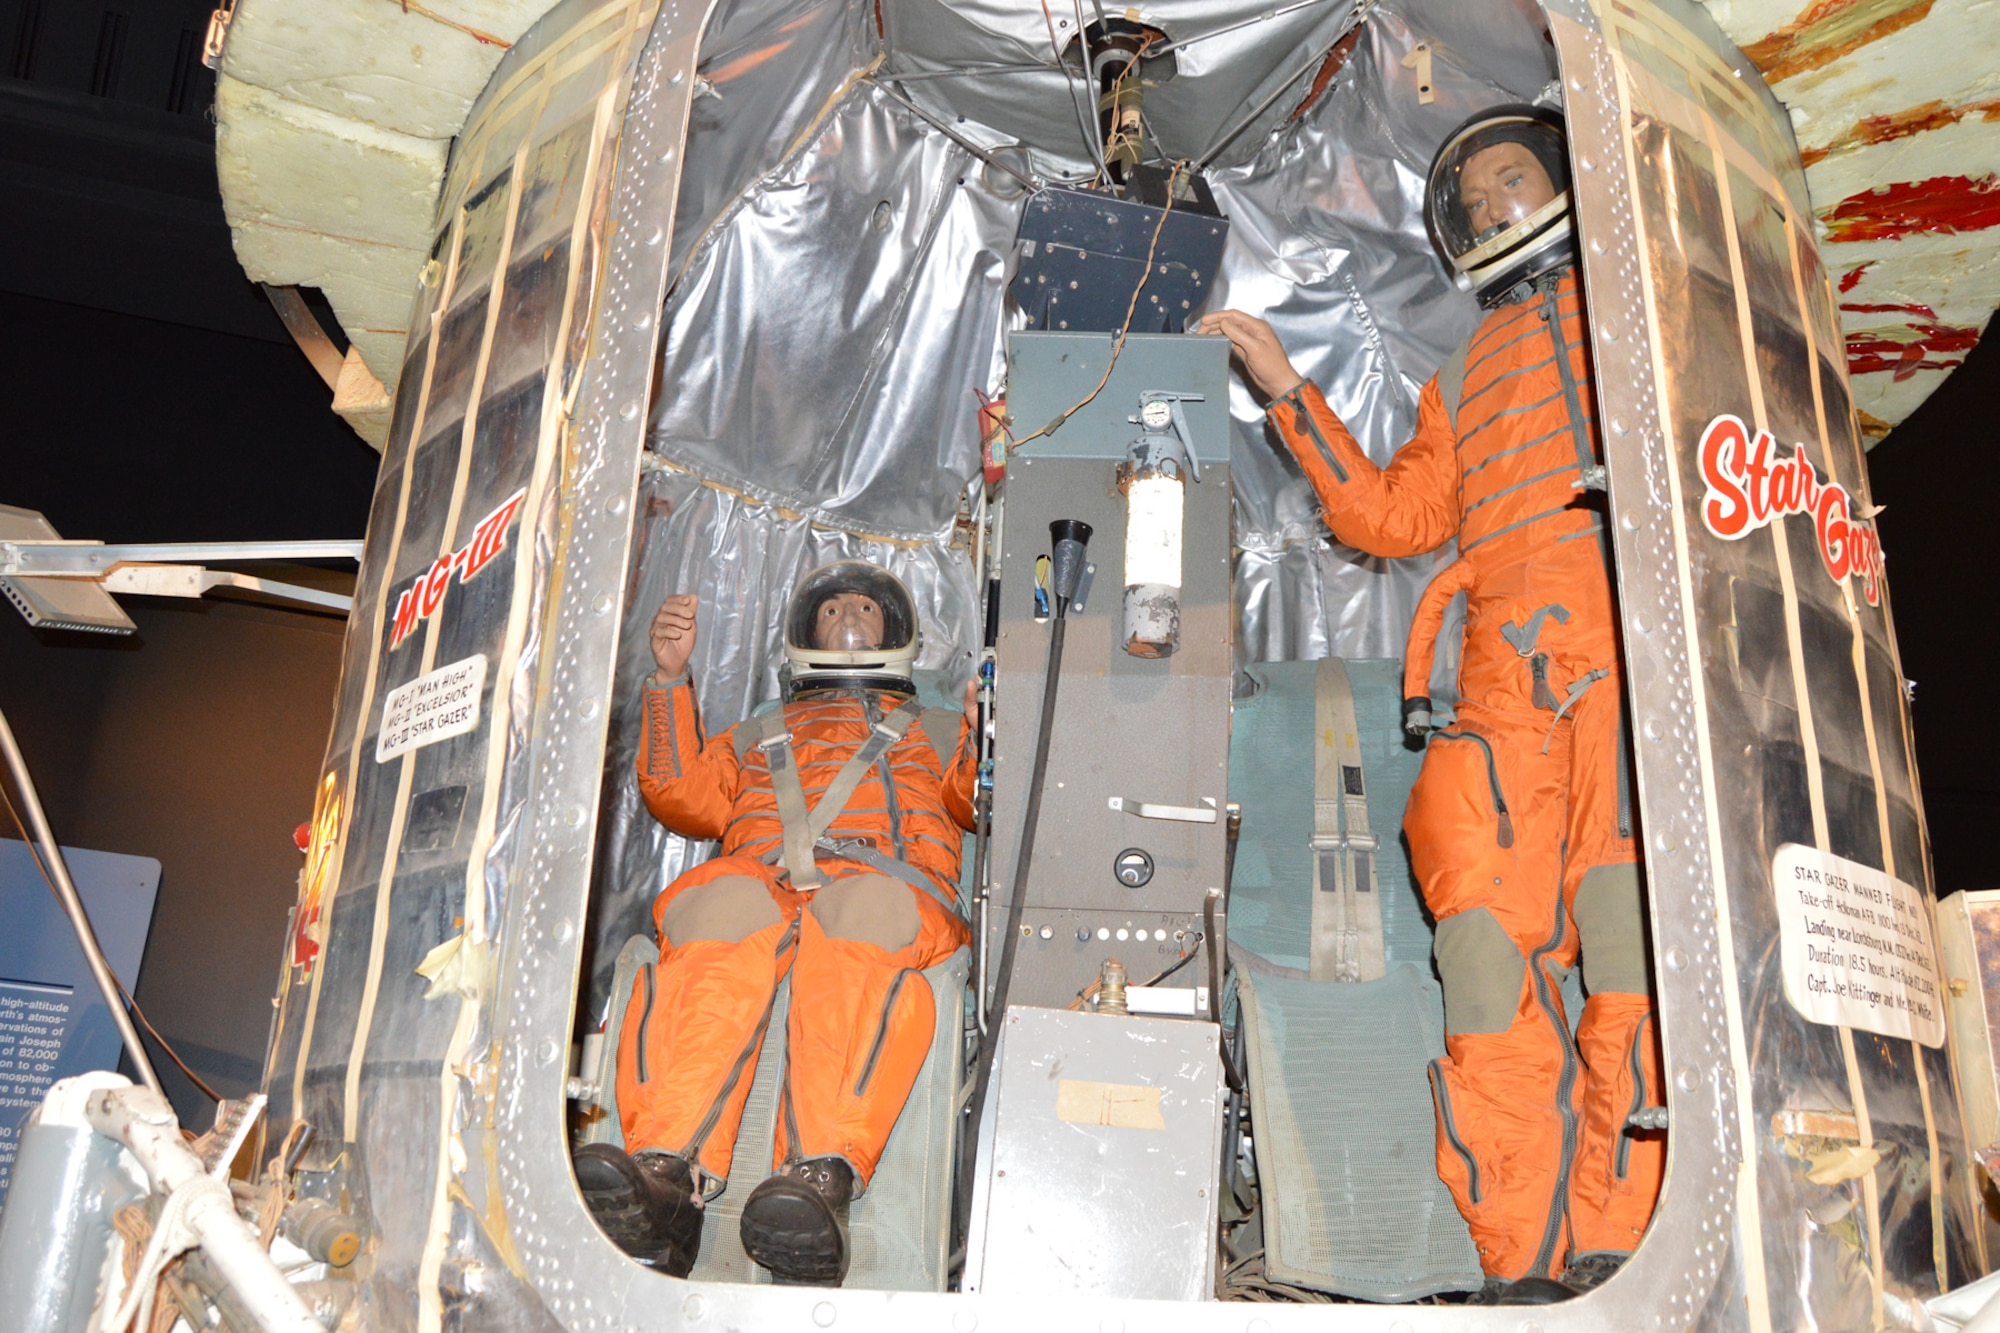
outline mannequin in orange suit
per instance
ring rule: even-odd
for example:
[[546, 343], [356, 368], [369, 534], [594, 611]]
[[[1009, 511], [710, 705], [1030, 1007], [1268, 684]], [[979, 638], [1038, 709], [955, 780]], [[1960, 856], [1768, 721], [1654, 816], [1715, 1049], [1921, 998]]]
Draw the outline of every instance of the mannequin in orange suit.
[[[924, 969], [948, 957], [969, 938], [955, 902], [962, 829], [971, 827], [976, 752], [963, 714], [915, 709], [909, 672], [918, 647], [915, 607], [899, 580], [875, 566], [845, 560], [808, 573], [788, 610], [786, 640], [793, 682], [783, 710], [705, 739], [687, 667], [695, 640], [696, 598], [667, 597], [651, 627], [657, 672], [646, 687], [645, 729], [637, 762], [642, 796], [653, 815], [678, 834], [722, 841], [721, 855], [679, 876], [654, 902], [661, 961], [636, 986], [622, 1025], [616, 1090], [626, 1149], [590, 1144], [575, 1155], [578, 1180], [601, 1227], [632, 1255], [678, 1277], [691, 1271], [699, 1245], [703, 1204], [722, 1190], [778, 984], [791, 979], [785, 1070], [771, 1174], [748, 1194], [740, 1227], [746, 1251], [781, 1283], [837, 1286], [846, 1273], [848, 1204], [866, 1187], [930, 1048], [937, 1018]], [[821, 815], [830, 816], [824, 831], [792, 841], [798, 814]]]
[[[1425, 593], [1412, 629], [1405, 709], [1423, 731], [1429, 722], [1428, 676], [1443, 607], [1462, 589], [1468, 598], [1457, 721], [1433, 733], [1403, 824], [1426, 902], [1437, 919], [1436, 960], [1445, 991], [1447, 1052], [1430, 1070], [1438, 1118], [1438, 1168], [1473, 1231], [1490, 1282], [1479, 1299], [1516, 1305], [1558, 1299], [1603, 1282], [1635, 1246], [1648, 1223], [1664, 1171], [1664, 1136], [1627, 1129], [1631, 1113], [1662, 1101], [1627, 763], [1615, 614], [1603, 527], [1601, 451], [1594, 418], [1588, 336], [1570, 229], [1566, 151], [1560, 118], [1534, 107], [1500, 107], [1473, 118], [1447, 139], [1431, 169], [1426, 218], [1440, 255], [1489, 310], [1479, 327], [1421, 392], [1416, 433], [1385, 469], [1370, 461], [1262, 319], [1231, 310], [1206, 317], [1199, 331], [1229, 336], [1250, 383], [1270, 399], [1268, 419], [1311, 481], [1337, 539], [1376, 556], [1418, 556], [1456, 539], [1459, 557]], [[1588, 999], [1573, 1039], [1564, 1014], [1557, 971], [1580, 961]]]

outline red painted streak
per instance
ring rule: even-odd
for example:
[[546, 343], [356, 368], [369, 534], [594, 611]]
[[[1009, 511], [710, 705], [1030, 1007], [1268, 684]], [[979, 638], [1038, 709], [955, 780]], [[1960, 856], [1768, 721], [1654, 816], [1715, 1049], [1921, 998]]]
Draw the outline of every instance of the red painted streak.
[[1838, 284], [1838, 289], [1841, 294], [1851, 292], [1860, 281], [1869, 268], [1873, 267], [1878, 261], [1870, 260], [1865, 262], [1843, 275]]
[[1844, 312], [1867, 313], [1902, 313], [1919, 315], [1934, 322], [1937, 318], [1934, 309], [1927, 305], [1912, 304], [1841, 303], [1839, 309]]
[[1903, 182], [1849, 196], [1823, 216], [1828, 243], [1898, 238], [1917, 233], [1963, 233], [2000, 225], [2000, 178], [1988, 175], [1976, 180], [1963, 176], [1934, 177], [1920, 182]]
[[1961, 363], [1963, 357], [1950, 355], [1967, 353], [1979, 341], [1980, 329], [1927, 323], [1909, 325], [1914, 339], [1900, 339], [1862, 333], [1851, 335], [1844, 341], [1851, 375], [1890, 372], [1897, 383], [1906, 380], [1922, 369], [1950, 369]]

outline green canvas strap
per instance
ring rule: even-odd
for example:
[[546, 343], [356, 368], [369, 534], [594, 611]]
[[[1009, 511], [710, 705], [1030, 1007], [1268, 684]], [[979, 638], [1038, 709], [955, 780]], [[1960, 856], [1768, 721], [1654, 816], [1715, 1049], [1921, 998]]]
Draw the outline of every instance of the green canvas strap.
[[782, 830], [782, 860], [794, 890], [804, 891], [817, 888], [821, 882], [814, 859], [814, 846], [842, 811], [871, 767], [913, 726], [922, 711], [914, 700], [907, 700], [871, 726], [871, 734], [840, 768], [815, 805], [809, 807], [782, 713], [767, 715], [742, 725], [759, 725], [761, 731], [752, 744], [765, 753]]
[[1319, 661], [1315, 679], [1315, 736], [1312, 929], [1309, 975], [1315, 981], [1358, 982], [1380, 978], [1386, 971], [1380, 904], [1375, 875], [1376, 836], [1370, 831], [1357, 720], [1351, 682], [1340, 658]]

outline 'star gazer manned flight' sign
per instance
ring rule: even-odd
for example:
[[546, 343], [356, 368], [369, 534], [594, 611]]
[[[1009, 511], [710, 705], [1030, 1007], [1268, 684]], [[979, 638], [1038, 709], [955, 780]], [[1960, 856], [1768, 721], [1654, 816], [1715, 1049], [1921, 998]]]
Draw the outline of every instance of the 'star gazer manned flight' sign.
[[399, 595], [389, 646], [395, 650], [421, 622], [436, 613], [454, 576], [464, 583], [478, 574], [503, 548], [508, 528], [525, 498], [525, 488], [516, 492], [476, 524], [471, 540], [457, 550], [436, 560], [429, 570]]
[[1726, 540], [1739, 539], [1779, 518], [1796, 513], [1813, 517], [1817, 544], [1825, 568], [1836, 583], [1859, 574], [1865, 599], [1871, 606], [1879, 603], [1883, 557], [1877, 533], [1871, 525], [1852, 516], [1852, 500], [1842, 485], [1821, 479], [1800, 445], [1790, 457], [1778, 458], [1776, 442], [1768, 431], [1758, 431], [1753, 438], [1742, 419], [1726, 414], [1715, 417], [1703, 431], [1698, 457], [1707, 492], [1700, 508], [1704, 524], [1711, 533]]

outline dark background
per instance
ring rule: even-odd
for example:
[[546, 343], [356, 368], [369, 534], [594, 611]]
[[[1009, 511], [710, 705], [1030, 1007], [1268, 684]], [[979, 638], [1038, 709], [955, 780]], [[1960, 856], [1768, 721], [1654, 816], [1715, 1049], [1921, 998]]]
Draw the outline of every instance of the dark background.
[[[65, 537], [155, 541], [359, 537], [378, 457], [329, 411], [330, 394], [234, 260], [216, 186], [210, 106], [214, 80], [198, 58], [212, 0], [0, 0], [0, 404], [0, 502], [43, 511]], [[337, 675], [342, 626], [338, 619], [231, 602], [130, 598], [136, 638], [35, 634], [13, 613], [0, 610], [0, 701], [20, 737], [59, 836], [71, 845], [158, 857], [163, 864], [160, 898], [137, 996], [156, 1024], [203, 1076], [229, 1094], [251, 1090], [260, 1072], [284, 928], [300, 863], [290, 830], [308, 817]], [[1905, 671], [1915, 680], [1919, 759], [1940, 892], [2000, 885], [2000, 727], [1985, 701], [1987, 679], [2000, 655], [1988, 539], [2000, 534], [2000, 470], [1991, 459], [2000, 404], [2000, 350], [1982, 344], [1935, 395], [1870, 456]], [[208, 1110], [163, 1060], [161, 1071], [190, 1125], [206, 1128]]]

